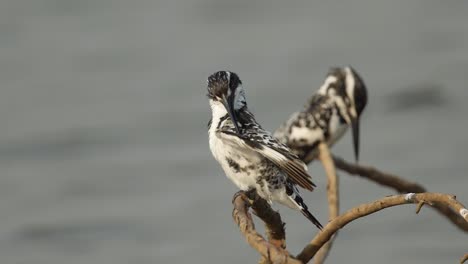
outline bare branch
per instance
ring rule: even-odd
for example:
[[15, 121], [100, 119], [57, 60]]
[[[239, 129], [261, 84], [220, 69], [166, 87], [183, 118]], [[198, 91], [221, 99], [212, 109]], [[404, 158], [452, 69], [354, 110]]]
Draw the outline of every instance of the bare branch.
[[358, 164], [351, 164], [342, 159], [338, 157], [334, 156], [334, 160], [336, 167], [353, 175], [368, 179], [378, 184], [392, 188], [399, 193], [407, 193], [411, 192], [418, 193], [426, 192], [426, 189], [424, 187], [417, 183], [412, 182], [391, 174], [382, 172], [372, 167]]
[[[334, 160], [336, 167], [353, 175], [368, 179], [378, 184], [392, 188], [399, 193], [422, 193], [428, 191], [422, 185], [409, 181], [397, 176], [388, 173], [382, 172], [372, 167], [355, 164], [351, 164], [340, 158], [334, 156]], [[458, 214], [451, 210], [443, 204], [435, 203], [432, 207], [440, 213], [445, 216], [454, 224], [463, 231], [468, 232], [468, 223]]]
[[278, 247], [286, 250], [286, 236], [284, 227], [285, 225], [282, 221], [280, 214], [272, 209], [270, 205], [255, 192], [249, 193], [249, 200], [254, 201], [251, 206], [254, 211], [255, 215], [259, 217], [265, 224], [266, 232], [269, 242]]
[[[272, 209], [270, 205], [255, 192], [248, 192], [247, 195], [250, 201], [252, 201], [251, 207], [253, 210], [255, 215], [263, 221], [265, 225], [265, 230], [269, 243], [278, 248], [286, 249], [285, 225], [282, 221], [280, 214]], [[261, 260], [258, 262], [261, 264], [267, 264], [271, 263], [268, 259], [262, 256]]]
[[431, 202], [435, 204], [442, 204], [454, 212], [458, 212], [464, 220], [466, 222], [468, 222], [468, 210], [451, 195], [436, 193], [423, 193], [417, 194], [413, 193], [409, 193], [405, 195], [397, 195], [383, 198], [368, 204], [363, 204], [348, 211], [334, 219], [318, 234], [315, 237], [302, 251], [297, 257], [301, 262], [306, 263], [315, 256], [317, 252], [337, 231], [356, 219], [363, 217], [381, 210], [385, 208], [406, 204], [413, 203], [417, 204], [422, 201]]
[[[332, 156], [326, 143], [322, 142], [318, 145], [319, 151], [319, 157], [325, 169], [327, 176], [328, 183], [327, 184], [327, 195], [329, 207], [329, 221], [331, 221], [339, 215], [339, 192], [338, 179], [336, 173], [335, 167]], [[314, 259], [314, 264], [320, 264], [324, 262], [331, 248], [333, 241], [336, 238], [337, 234], [336, 232], [333, 237], [320, 249]]]
[[[250, 200], [244, 192], [238, 192], [233, 199], [233, 203], [234, 207], [232, 215], [240, 230], [246, 239], [249, 245], [261, 254], [263, 263], [277, 263], [300, 264], [301, 262], [291, 257], [285, 249], [274, 245], [266, 241], [261, 235], [256, 232], [254, 223], [252, 217], [247, 210], [254, 203], [257, 210], [257, 214], [264, 215], [262, 211], [261, 213], [258, 211], [265, 210], [266, 212], [271, 211], [275, 212], [271, 208], [268, 203], [262, 204], [261, 200], [265, 201], [256, 195], [255, 200]], [[280, 238], [284, 235], [272, 232], [268, 235], [275, 238]], [[272, 230], [276, 230], [276, 228], [272, 228]], [[265, 217], [267, 219], [271, 218]]]
[[468, 253], [464, 255], [460, 260], [460, 264], [461, 264], [465, 263], [468, 259]]

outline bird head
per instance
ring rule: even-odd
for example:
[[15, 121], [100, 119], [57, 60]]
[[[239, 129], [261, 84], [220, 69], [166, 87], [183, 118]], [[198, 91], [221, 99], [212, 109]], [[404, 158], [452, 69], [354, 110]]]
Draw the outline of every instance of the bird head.
[[367, 103], [367, 89], [362, 79], [354, 69], [348, 66], [348, 67], [330, 69], [324, 84], [320, 89], [320, 92], [329, 95], [336, 105], [340, 114], [348, 125], [352, 126], [353, 145], [354, 147], [356, 162], [359, 158], [359, 119]]
[[222, 103], [230, 117], [236, 129], [236, 130], [240, 135], [240, 130], [237, 123], [238, 115], [239, 110], [246, 106], [245, 92], [242, 86], [242, 83], [237, 74], [233, 72], [225, 71], [218, 71], [208, 77], [208, 92], [207, 97], [211, 100]]

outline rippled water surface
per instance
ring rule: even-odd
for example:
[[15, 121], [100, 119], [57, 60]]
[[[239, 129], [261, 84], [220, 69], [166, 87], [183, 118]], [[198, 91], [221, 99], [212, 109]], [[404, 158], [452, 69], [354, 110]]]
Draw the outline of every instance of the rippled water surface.
[[[0, 253], [3, 263], [101, 263], [254, 263], [258, 255], [246, 245], [231, 219], [231, 196], [236, 191], [209, 153], [206, 128], [210, 113], [205, 95], [206, 77], [220, 68], [236, 71], [244, 81], [250, 106], [265, 128], [273, 130], [304, 102], [320, 85], [329, 66], [351, 64], [361, 73], [368, 86], [370, 101], [363, 120], [361, 161], [424, 184], [429, 190], [456, 194], [467, 205], [468, 99], [468, 1], [401, 0], [381, 2], [362, 0], [352, 2], [326, 1], [226, 1], [204, 0], [179, 1], [67, 0], [7, 0], [0, 3]], [[413, 205], [386, 210], [350, 224], [339, 234], [328, 263], [455, 263], [467, 250], [467, 236], [427, 207], [416, 217]], [[369, 182], [344, 175], [340, 178], [343, 210], [392, 193]], [[295, 253], [316, 233], [316, 228], [300, 215], [285, 208], [279, 208], [287, 223], [288, 247]], [[316, 192], [303, 195], [322, 222], [327, 220], [326, 181], [320, 163], [315, 163], [310, 169], [319, 187]], [[347, 135], [332, 151], [352, 161], [351, 138]]]

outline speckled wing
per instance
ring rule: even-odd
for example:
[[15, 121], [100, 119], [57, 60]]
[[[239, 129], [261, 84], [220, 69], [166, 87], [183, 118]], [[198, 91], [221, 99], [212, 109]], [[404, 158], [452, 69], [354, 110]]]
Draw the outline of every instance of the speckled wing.
[[[295, 183], [301, 187], [311, 191], [316, 187], [307, 171], [304, 163], [300, 160], [295, 155], [290, 153], [289, 150], [284, 151], [282, 146], [274, 144], [270, 144], [271, 142], [265, 144], [256, 144], [254, 147], [258, 152], [262, 154], [276, 165], [287, 174], [290, 179]], [[249, 142], [254, 142], [252, 141], [246, 141]]]
[[309, 154], [317, 151], [317, 146], [321, 141], [328, 140], [329, 136], [329, 123], [333, 109], [333, 105], [329, 100], [329, 96], [319, 95], [315, 94], [309, 101], [305, 108], [301, 112], [297, 112], [291, 115], [289, 119], [278, 128], [274, 135], [280, 142], [290, 147], [292, 151], [302, 159], [308, 156]]
[[245, 113], [240, 117], [241, 135], [237, 134], [234, 127], [231, 122], [226, 122], [220, 130], [223, 133], [235, 136], [239, 139], [239, 143], [261, 154], [281, 169], [294, 183], [303, 188], [312, 191], [316, 186], [312, 181], [311, 176], [308, 174], [306, 165], [294, 154], [291, 151], [286, 145], [282, 144], [268, 132], [262, 129], [250, 113]]

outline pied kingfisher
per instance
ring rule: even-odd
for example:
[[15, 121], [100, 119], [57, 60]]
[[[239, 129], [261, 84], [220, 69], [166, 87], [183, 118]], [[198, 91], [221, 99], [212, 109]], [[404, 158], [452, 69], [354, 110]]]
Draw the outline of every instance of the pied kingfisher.
[[331, 68], [324, 83], [316, 93], [311, 97], [303, 110], [295, 113], [273, 134], [281, 143], [285, 144], [292, 149], [294, 153], [304, 160], [309, 157], [316, 158], [318, 154], [318, 146], [320, 142], [325, 142], [330, 147], [343, 136], [350, 124], [352, 128], [354, 152], [356, 161], [359, 159], [359, 118], [363, 111], [367, 103], [367, 92], [366, 87], [362, 79], [354, 69], [350, 67], [345, 67], [341, 68]]
[[248, 110], [244, 90], [237, 74], [227, 71], [220, 71], [211, 75], [208, 79], [208, 96], [212, 112], [212, 118], [209, 123], [209, 143], [211, 151], [214, 157], [220, 164], [228, 178], [239, 188], [244, 191], [255, 190], [259, 196], [271, 203], [274, 201], [299, 211], [321, 230], [322, 225], [310, 212], [300, 196], [296, 185], [311, 191], [316, 187], [312, 181], [305, 165], [288, 147], [280, 143], [268, 132], [263, 129], [256, 121], [252, 113]]

